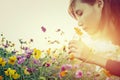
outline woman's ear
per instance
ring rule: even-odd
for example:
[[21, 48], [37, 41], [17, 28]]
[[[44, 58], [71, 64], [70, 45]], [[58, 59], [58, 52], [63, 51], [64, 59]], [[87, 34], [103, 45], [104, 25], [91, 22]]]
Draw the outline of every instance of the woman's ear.
[[102, 0], [96, 0], [97, 5], [99, 8], [103, 8], [104, 4], [104, 1]]

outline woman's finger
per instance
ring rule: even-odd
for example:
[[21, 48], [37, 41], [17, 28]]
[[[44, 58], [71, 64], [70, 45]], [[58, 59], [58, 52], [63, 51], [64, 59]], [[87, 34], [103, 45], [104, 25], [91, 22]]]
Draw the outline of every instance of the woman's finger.
[[77, 44], [69, 44], [68, 49], [74, 48], [77, 49], [78, 48]]

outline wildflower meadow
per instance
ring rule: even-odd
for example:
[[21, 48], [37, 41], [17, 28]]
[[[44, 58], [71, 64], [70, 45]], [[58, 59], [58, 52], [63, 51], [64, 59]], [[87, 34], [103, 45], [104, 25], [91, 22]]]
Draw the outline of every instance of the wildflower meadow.
[[[114, 76], [109, 73], [109, 72], [98, 66], [91, 64], [86, 63], [79, 60], [75, 59], [73, 54], [68, 54], [68, 51], [67, 46], [64, 45], [60, 48], [50, 48], [42, 50], [43, 49], [32, 48], [28, 45], [32, 45], [30, 44], [35, 42], [34, 41], [33, 39], [29, 39], [28, 41], [24, 41], [23, 39], [19, 39], [20, 47], [19, 45], [19, 50], [16, 49], [14, 43], [8, 40], [7, 39], [4, 34], [1, 34], [0, 39], [0, 80], [120, 80], [119, 77]], [[45, 32], [46, 29], [43, 26], [42, 29]]]

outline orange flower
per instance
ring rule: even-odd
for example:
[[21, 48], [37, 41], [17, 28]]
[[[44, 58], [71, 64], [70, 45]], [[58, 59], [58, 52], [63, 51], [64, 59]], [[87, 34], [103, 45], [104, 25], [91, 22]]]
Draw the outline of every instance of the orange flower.
[[74, 28], [75, 32], [79, 35], [81, 36], [83, 34], [79, 28], [75, 27]]
[[103, 72], [107, 75], [105, 76], [109, 76], [107, 77], [113, 76], [109, 73], [110, 72], [104, 69], [103, 70]]
[[60, 73], [60, 77], [62, 77], [66, 76], [67, 72], [66, 69], [65, 71], [61, 71]]
[[4, 79], [2, 78], [4, 77], [0, 76], [0, 80]]
[[70, 54], [69, 58], [70, 60], [74, 60], [74, 55], [72, 54]]

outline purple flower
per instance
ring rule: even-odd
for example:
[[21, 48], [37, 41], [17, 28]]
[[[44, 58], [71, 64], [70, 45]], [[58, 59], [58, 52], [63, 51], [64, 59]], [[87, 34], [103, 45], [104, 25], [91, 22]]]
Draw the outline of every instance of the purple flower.
[[28, 48], [25, 50], [26, 55], [27, 54], [32, 54], [33, 50]]
[[28, 48], [29, 49], [25, 50], [26, 56], [27, 58], [31, 58], [30, 57], [33, 52], [34, 51]]
[[38, 60], [34, 59], [33, 62], [35, 64], [38, 66], [42, 66], [42, 62], [41, 64], [40, 60]]
[[35, 71], [35, 68], [27, 68], [27, 71], [31, 73]]
[[25, 63], [23, 62], [27, 59], [24, 57], [22, 59], [21, 57], [18, 61], [18, 65], [19, 64]]
[[43, 25], [41, 28], [43, 32], [46, 32], [46, 29]]
[[81, 78], [83, 74], [81, 70], [78, 70], [75, 74], [76, 79], [77, 78]]
[[21, 59], [23, 56], [17, 56], [17, 60]]

